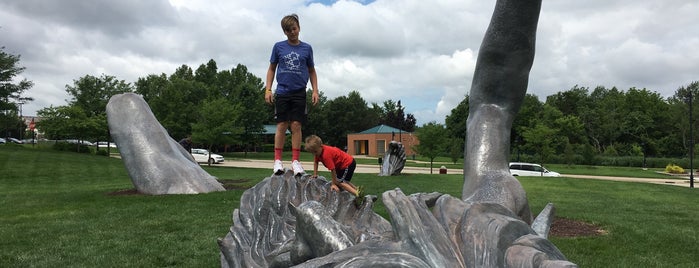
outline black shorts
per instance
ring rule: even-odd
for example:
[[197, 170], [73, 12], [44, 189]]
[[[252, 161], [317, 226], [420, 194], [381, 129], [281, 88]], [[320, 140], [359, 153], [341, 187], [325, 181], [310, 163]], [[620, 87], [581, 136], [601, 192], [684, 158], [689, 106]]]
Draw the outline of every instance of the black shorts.
[[300, 123], [305, 124], [307, 119], [307, 111], [306, 90], [300, 90], [287, 95], [275, 95], [275, 121], [278, 123], [282, 122], [297, 121], [302, 122]]
[[356, 162], [354, 159], [353, 161], [350, 165], [350, 166], [345, 169], [337, 169], [337, 176], [339, 181], [342, 182], [350, 182], [352, 178], [354, 171], [356, 167]]

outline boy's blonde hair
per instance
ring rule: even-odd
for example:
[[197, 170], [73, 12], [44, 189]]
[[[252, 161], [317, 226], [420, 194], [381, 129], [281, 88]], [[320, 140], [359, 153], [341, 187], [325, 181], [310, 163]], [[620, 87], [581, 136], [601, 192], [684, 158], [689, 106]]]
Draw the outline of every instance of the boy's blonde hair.
[[281, 21], [281, 26], [284, 31], [289, 31], [294, 25], [294, 24], [300, 28], [300, 25], [298, 15], [294, 14], [292, 14], [285, 16]]
[[305, 143], [305, 148], [307, 151], [314, 152], [318, 150], [322, 147], [323, 143], [321, 138], [315, 135], [311, 135], [306, 138]]

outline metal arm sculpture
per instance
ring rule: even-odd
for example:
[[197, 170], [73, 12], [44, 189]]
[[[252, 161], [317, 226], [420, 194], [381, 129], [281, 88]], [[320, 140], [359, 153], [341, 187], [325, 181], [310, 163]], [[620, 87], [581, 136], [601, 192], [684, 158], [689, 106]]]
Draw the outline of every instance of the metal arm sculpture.
[[376, 197], [368, 195], [360, 207], [352, 205], [354, 197], [345, 192], [339, 193], [331, 192], [326, 178], [312, 179], [307, 175], [297, 179], [289, 169], [283, 175], [269, 177], [243, 194], [239, 208], [233, 211], [233, 225], [227, 235], [219, 240], [222, 267], [503, 267], [575, 267], [547, 238], [554, 211], [550, 203], [533, 222], [524, 189], [507, 171], [510, 126], [526, 91], [528, 75], [533, 60], [535, 35], [541, 0], [498, 0], [492, 19], [481, 48], [472, 87], [465, 162], [465, 181], [461, 199], [438, 193], [419, 193], [407, 196], [398, 189], [384, 192], [381, 198], [392, 221], [387, 221], [371, 210]]
[[144, 194], [158, 195], [165, 194], [189, 194], [206, 193], [214, 191], [225, 191], [224, 187], [216, 179], [201, 168], [189, 153], [172, 138], [157, 120], [148, 105], [141, 96], [133, 93], [117, 94], [110, 98], [106, 108], [108, 124], [111, 135], [118, 146], [121, 157], [137, 191]]

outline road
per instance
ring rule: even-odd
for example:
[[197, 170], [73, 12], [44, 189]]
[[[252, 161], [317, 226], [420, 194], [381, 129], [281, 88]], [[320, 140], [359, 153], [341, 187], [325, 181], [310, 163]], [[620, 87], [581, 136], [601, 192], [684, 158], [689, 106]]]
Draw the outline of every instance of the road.
[[[685, 178], [669, 179], [636, 178], [626, 177], [601, 176], [585, 175], [561, 174], [564, 177], [583, 179], [590, 179], [607, 180], [629, 182], [637, 182], [686, 187], [690, 185], [689, 180]], [[273, 164], [273, 160], [258, 160], [247, 159], [243, 160], [227, 160], [221, 164], [223, 166], [255, 168], [268, 168], [271, 170]], [[378, 174], [380, 170], [377, 165], [358, 164], [355, 170], [356, 173], [370, 173]], [[430, 174], [430, 168], [413, 167], [407, 166], [402, 171], [402, 173], [411, 174]], [[313, 164], [312, 162], [302, 162], [303, 167], [306, 169], [306, 172], [312, 172]], [[463, 169], [448, 169], [447, 174], [463, 174]], [[436, 164], [432, 171], [435, 175], [439, 173], [439, 165]], [[328, 171], [321, 164], [319, 168], [322, 171]], [[695, 184], [698, 182], [695, 178]], [[289, 163], [286, 163], [288, 168]]]

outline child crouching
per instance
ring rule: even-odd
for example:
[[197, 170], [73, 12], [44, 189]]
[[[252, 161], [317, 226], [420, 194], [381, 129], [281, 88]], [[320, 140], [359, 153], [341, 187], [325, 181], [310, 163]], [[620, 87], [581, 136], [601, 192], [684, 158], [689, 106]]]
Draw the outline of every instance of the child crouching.
[[309, 135], [305, 141], [305, 150], [313, 154], [314, 158], [313, 178], [318, 177], [318, 163], [321, 162], [332, 173], [332, 181], [331, 190], [335, 191], [344, 190], [356, 196], [359, 202], [361, 202], [360, 198], [362, 198], [362, 191], [361, 187], [357, 187], [350, 182], [356, 167], [356, 162], [353, 157], [342, 150], [336, 147], [324, 145], [321, 138], [315, 135]]

